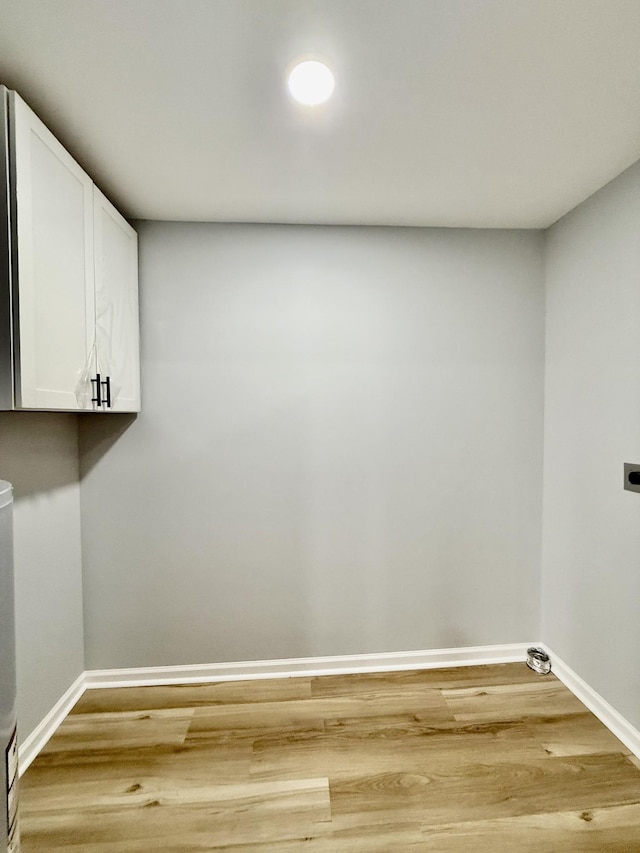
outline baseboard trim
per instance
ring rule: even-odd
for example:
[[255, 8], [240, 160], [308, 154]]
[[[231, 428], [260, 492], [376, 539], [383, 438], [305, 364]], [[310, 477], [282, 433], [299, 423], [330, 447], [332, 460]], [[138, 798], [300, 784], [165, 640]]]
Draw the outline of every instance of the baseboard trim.
[[586, 682], [550, 648], [545, 644], [541, 644], [551, 659], [553, 673], [636, 757], [640, 758], [640, 732]]
[[94, 670], [85, 672], [85, 682], [88, 689], [112, 687], [145, 686], [293, 677], [409, 670], [517, 662], [526, 660], [527, 643], [450, 649], [430, 650], [339, 656], [194, 665], [102, 670]]
[[82, 673], [72, 684], [44, 718], [19, 747], [19, 772], [21, 776], [37, 756], [54, 733], [68, 713], [85, 691], [85, 673]]

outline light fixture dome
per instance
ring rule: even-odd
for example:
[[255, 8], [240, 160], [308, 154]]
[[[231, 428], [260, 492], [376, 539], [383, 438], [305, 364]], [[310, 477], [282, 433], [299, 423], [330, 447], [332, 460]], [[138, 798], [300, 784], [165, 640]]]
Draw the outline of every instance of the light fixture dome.
[[327, 65], [317, 60], [302, 60], [293, 67], [288, 76], [288, 86], [290, 94], [295, 100], [304, 105], [313, 106], [323, 103], [330, 97], [334, 89], [335, 83], [334, 75]]

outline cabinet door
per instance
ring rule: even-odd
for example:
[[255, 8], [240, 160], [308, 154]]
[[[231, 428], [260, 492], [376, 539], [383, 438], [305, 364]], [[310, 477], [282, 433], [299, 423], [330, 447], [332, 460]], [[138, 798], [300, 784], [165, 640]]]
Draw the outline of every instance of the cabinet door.
[[16, 208], [16, 218], [13, 233], [17, 244], [15, 280], [20, 282], [15, 290], [17, 302], [16, 408], [76, 410], [91, 407], [90, 396], [76, 397], [77, 386], [83, 371], [88, 369], [95, 327], [93, 257], [93, 182], [16, 93], [12, 93], [11, 103], [13, 163], [12, 176]]
[[111, 396], [111, 411], [136, 412], [140, 410], [139, 323], [138, 300], [138, 268], [137, 233], [98, 189], [94, 187], [95, 290], [97, 371], [103, 380], [109, 377]]

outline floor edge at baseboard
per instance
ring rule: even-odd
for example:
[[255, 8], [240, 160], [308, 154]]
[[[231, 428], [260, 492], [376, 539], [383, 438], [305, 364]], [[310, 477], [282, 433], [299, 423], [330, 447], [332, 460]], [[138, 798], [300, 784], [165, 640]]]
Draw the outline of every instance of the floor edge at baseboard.
[[553, 673], [636, 757], [640, 758], [640, 731], [636, 728], [599, 694], [549, 647], [543, 643], [542, 647], [550, 657]]
[[19, 748], [20, 774], [25, 771], [54, 733], [73, 706], [87, 689], [192, 684], [213, 682], [393, 671], [482, 665], [525, 661], [528, 646], [535, 645], [544, 648], [551, 658], [553, 672], [574, 695], [635, 755], [640, 759], [640, 732], [592, 688], [544, 643], [526, 643], [448, 649], [322, 657], [179, 666], [89, 670], [80, 675]]
[[21, 776], [44, 747], [72, 708], [83, 694], [86, 688], [84, 671], [76, 679], [38, 725], [25, 739], [19, 747], [19, 772]]
[[525, 660], [527, 644], [521, 643], [448, 649], [287, 659], [160, 667], [128, 668], [105, 670], [88, 670], [81, 674], [38, 725], [26, 738], [19, 749], [20, 773], [24, 773], [55, 732], [65, 717], [87, 689], [207, 683], [212, 682], [374, 672], [395, 671], [518, 662]]
[[448, 649], [290, 659], [195, 665], [98, 670], [90, 670], [85, 673], [87, 688], [164, 685], [273, 678], [279, 678], [372, 672], [394, 671], [517, 662], [525, 660], [527, 644], [498, 645]]

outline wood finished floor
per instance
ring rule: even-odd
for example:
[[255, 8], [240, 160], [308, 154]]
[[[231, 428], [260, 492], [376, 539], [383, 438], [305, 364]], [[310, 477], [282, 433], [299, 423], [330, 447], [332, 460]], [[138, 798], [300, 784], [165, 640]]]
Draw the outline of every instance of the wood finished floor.
[[478, 853], [640, 851], [640, 762], [553, 676], [538, 676], [521, 663], [441, 670], [87, 691], [21, 780], [22, 853], [137, 853], [228, 850], [234, 853], [415, 853]]

